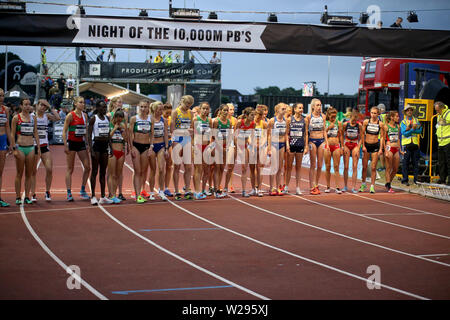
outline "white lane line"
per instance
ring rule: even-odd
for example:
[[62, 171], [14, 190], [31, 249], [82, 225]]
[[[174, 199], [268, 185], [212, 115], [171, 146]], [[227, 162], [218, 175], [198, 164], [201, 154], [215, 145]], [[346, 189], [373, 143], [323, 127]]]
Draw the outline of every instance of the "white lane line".
[[[311, 200], [303, 196], [299, 196], [294, 194], [288, 194], [290, 195], [318, 205], [326, 207], [334, 210], [353, 215], [379, 222], [383, 223], [414, 231], [446, 239], [450, 239], [450, 237], [448, 236], [443, 235], [423, 230], [403, 225], [375, 218], [370, 216], [366, 216], [359, 213], [354, 212], [347, 210], [332, 206], [319, 202]], [[271, 187], [265, 183], [261, 183], [267, 187]], [[235, 175], [240, 176], [242, 176], [236, 173], [234, 173]]]
[[431, 254], [419, 255], [417, 256], [423, 257], [427, 257], [442, 256], [450, 256], [450, 253], [446, 253], [444, 254]]
[[[376, 202], [405, 209], [407, 209], [426, 214], [440, 217], [448, 219], [450, 219], [450, 216], [447, 216], [434, 213], [418, 209], [400, 205], [380, 200], [375, 199], [371, 197], [363, 196], [359, 194], [354, 194], [350, 192], [346, 192], [350, 195], [362, 198]], [[303, 178], [301, 178], [301, 180], [309, 183], [309, 180], [307, 180]], [[325, 187], [327, 186], [319, 183], [320, 186]], [[295, 180], [295, 177], [291, 175], [291, 179], [294, 178]], [[334, 190], [336, 188], [330, 188]]]
[[412, 254], [399, 250], [391, 248], [374, 243], [360, 239], [356, 238], [343, 234], [324, 228], [314, 225], [306, 223], [302, 221], [285, 216], [270, 210], [265, 209], [229, 195], [232, 198], [237, 201], [253, 208], [264, 212], [287, 220], [293, 222], [315, 229], [328, 233], [351, 240], [382, 249], [410, 257], [446, 266], [446, 267], [450, 267], [450, 264], [444, 263], [437, 261], [420, 257], [416, 255]]
[[412, 216], [410, 215], [417, 216], [421, 216], [428, 215], [425, 213], [380, 213], [376, 214], [362, 214], [360, 215], [369, 216]]
[[[212, 277], [213, 277], [238, 289], [256, 297], [263, 300], [272, 300], [240, 285], [225, 278], [202, 267], [190, 261], [167, 249], [145, 237], [133, 230], [110, 214], [99, 202], [98, 207], [111, 219], [118, 224], [123, 228], [139, 238], [160, 250], [167, 254], [196, 269]], [[125, 165], [134, 173], [134, 169], [132, 168], [125, 162]], [[90, 182], [88, 179], [89, 189], [90, 187]]]
[[[200, 216], [182, 207], [170, 200], [167, 201], [171, 204], [190, 215], [199, 219], [207, 223], [222, 229], [240, 237], [244, 238], [251, 241], [264, 246], [286, 254], [291, 256], [311, 263], [322, 267], [345, 275], [365, 282], [367, 283], [367, 279], [351, 273], [329, 265], [307, 258], [291, 252], [271, 245], [235, 231], [227, 228], [214, 222]], [[424, 300], [430, 300], [429, 298], [423, 297], [418, 295], [377, 282], [373, 282], [377, 285], [398, 293], [406, 295], [417, 299]], [[133, 171], [133, 170], [125, 161], [125, 164], [129, 169]]]
[[[38, 243], [47, 254], [56, 262], [62, 267], [64, 271], [68, 273], [79, 283], [85, 287], [93, 294], [97, 297], [102, 300], [109, 300], [78, 275], [74, 272], [60, 259], [49, 249], [36, 233], [27, 219], [26, 214], [24, 207], [24, 199], [25, 193], [23, 193], [22, 199], [22, 203], [20, 206], [21, 216], [27, 228], [31, 234]], [[40, 163], [40, 159], [38, 165], [38, 167]]]

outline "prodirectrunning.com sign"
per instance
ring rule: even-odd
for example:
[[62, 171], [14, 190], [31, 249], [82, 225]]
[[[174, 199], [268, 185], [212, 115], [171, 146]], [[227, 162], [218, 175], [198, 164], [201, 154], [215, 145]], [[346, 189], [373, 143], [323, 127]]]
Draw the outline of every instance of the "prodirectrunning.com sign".
[[115, 62], [80, 62], [80, 72], [81, 78], [131, 79], [129, 78], [152, 80], [161, 80], [165, 79], [176, 80], [208, 80], [219, 81], [221, 73], [220, 64], [197, 64], [189, 63], [185, 64], [177, 63], [168, 64], [160, 63], [137, 63]]

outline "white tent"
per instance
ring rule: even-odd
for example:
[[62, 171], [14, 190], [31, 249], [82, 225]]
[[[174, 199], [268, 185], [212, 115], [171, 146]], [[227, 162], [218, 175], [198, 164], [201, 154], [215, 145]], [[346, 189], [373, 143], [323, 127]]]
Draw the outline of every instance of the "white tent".
[[136, 106], [142, 99], [149, 99], [151, 102], [156, 101], [144, 95], [115, 84], [110, 83], [90, 82], [85, 82], [79, 85], [79, 92], [81, 93], [89, 90], [90, 91], [100, 95], [104, 96], [109, 99], [114, 97], [121, 96], [124, 104], [128, 104], [132, 106]]

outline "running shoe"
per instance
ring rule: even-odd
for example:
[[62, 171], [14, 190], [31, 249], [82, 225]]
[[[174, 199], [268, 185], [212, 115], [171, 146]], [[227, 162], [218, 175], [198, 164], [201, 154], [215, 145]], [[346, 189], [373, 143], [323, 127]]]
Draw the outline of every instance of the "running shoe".
[[278, 195], [279, 196], [283, 196], [284, 194], [282, 191], [282, 189], [277, 189]]
[[136, 193], [134, 190], [131, 194], [131, 198], [134, 199], [136, 199]]
[[353, 188], [352, 189], [352, 193], [357, 194], [358, 192], [359, 191]]
[[112, 197], [110, 198], [113, 202], [113, 204], [117, 204], [121, 203], [122, 200], [117, 197]]
[[210, 190], [203, 190], [203, 192], [202, 193], [207, 196], [209, 196], [213, 195], [213, 192], [212, 194]]
[[16, 198], [16, 205], [22, 205], [22, 201], [21, 198]]
[[235, 193], [235, 191], [232, 185], [230, 184], [229, 192], [231, 193]]
[[149, 195], [148, 199], [152, 201], [155, 200], [154, 192], [151, 192]]
[[284, 194], [288, 194], [289, 193], [288, 186], [284, 185], [281, 189], [280, 187], [281, 191], [281, 193]]
[[370, 187], [370, 193], [374, 194], [375, 192], [374, 186], [372, 184]]
[[45, 200], [47, 201], [51, 201], [51, 197], [50, 192], [46, 191], [45, 194]]
[[193, 198], [193, 194], [189, 191], [184, 194], [184, 199], [188, 200], [192, 200]]
[[147, 201], [143, 196], [139, 195], [136, 200], [137, 203], [141, 204], [146, 202]]
[[257, 195], [257, 191], [254, 189], [253, 189], [247, 194], [250, 196], [256, 196]]
[[206, 198], [206, 195], [205, 195], [201, 192], [197, 193], [194, 193], [194, 196], [196, 200], [201, 200]]
[[97, 201], [96, 197], [92, 197], [90, 201], [91, 201], [91, 205], [98, 205], [98, 199]]
[[348, 189], [346, 185], [342, 190], [342, 192], [348, 192]]
[[175, 200], [181, 200], [183, 198], [181, 193], [175, 193]]
[[215, 198], [220, 199], [226, 197], [226, 194], [220, 192], [216, 192], [215, 194]]
[[125, 201], [127, 199], [122, 195], [124, 194], [120, 193], [117, 198], [122, 201]]
[[390, 193], [395, 193], [395, 191], [391, 188], [387, 191]]
[[33, 202], [37, 202], [36, 194], [33, 194], [32, 197], [31, 201]]
[[259, 197], [263, 197], [264, 193], [263, 190], [259, 189], [257, 191], [257, 196]]
[[25, 197], [24, 202], [27, 204], [32, 204], [33, 202], [27, 197]]
[[214, 188], [210, 187], [209, 189], [209, 193], [210, 195], [214, 195], [215, 193], [215, 192]]
[[245, 191], [242, 191], [242, 197], [247, 198], [251, 196]]
[[114, 202], [114, 201], [106, 197], [101, 197], [99, 203], [102, 204], [113, 204]]
[[359, 192], [364, 192], [367, 188], [366, 184], [362, 184], [359, 190]]
[[321, 194], [320, 190], [318, 186], [315, 187], [317, 194]]
[[74, 201], [73, 197], [71, 193], [68, 193], [67, 196], [67, 201], [72, 202]]
[[315, 195], [319, 195], [320, 193], [319, 189], [317, 187], [313, 187], [315, 188], [311, 189], [310, 194]]
[[164, 195], [167, 197], [173, 197], [173, 195], [167, 187], [164, 191]]
[[302, 193], [299, 187], [297, 187], [296, 190], [296, 195], [302, 195]]
[[342, 194], [342, 191], [338, 188], [336, 188], [335, 191], [336, 194]]
[[326, 193], [330, 193], [331, 189], [330, 187], [327, 187], [324, 192]]
[[274, 188], [272, 188], [272, 190], [269, 195], [272, 196], [277, 196], [278, 194], [278, 190]]
[[80, 193], [80, 197], [84, 200], [89, 200], [90, 198], [86, 191], [85, 190], [81, 190]]
[[169, 201], [168, 200], [166, 196], [165, 192], [160, 190], [158, 193], [158, 194], [161, 199], [161, 200], [165, 201]]
[[186, 186], [182, 186], [184, 187], [182, 189], [185, 194], [187, 190]]
[[10, 205], [10, 204], [1, 199], [0, 200], [0, 207], [9, 207]]
[[150, 196], [150, 195], [146, 190], [142, 190], [140, 194], [142, 196], [146, 198], [149, 198]]

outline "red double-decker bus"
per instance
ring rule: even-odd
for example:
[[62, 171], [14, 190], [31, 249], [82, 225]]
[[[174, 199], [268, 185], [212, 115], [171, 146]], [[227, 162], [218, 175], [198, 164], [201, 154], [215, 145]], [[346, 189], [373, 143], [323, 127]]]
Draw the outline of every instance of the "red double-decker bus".
[[[399, 106], [399, 96], [400, 88], [402, 84], [400, 80], [401, 78], [400, 65], [404, 63], [421, 63], [429, 65], [439, 65], [439, 70], [444, 71], [450, 71], [450, 61], [440, 60], [424, 60], [410, 59], [388, 58], [364, 58], [362, 62], [359, 82], [358, 95], [358, 107], [360, 111], [365, 110], [365, 114], [369, 116], [369, 110], [371, 106], [375, 106], [382, 103], [386, 106], [386, 110], [398, 110]], [[440, 76], [441, 81], [445, 82], [444, 77]]]

